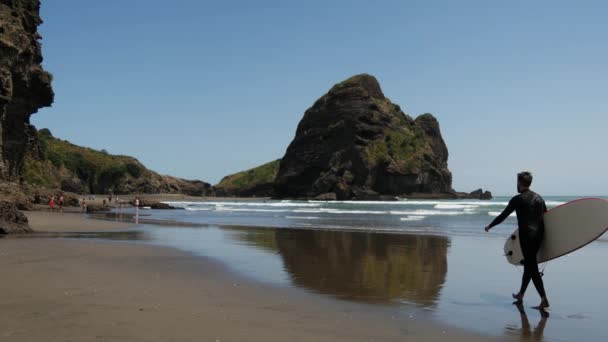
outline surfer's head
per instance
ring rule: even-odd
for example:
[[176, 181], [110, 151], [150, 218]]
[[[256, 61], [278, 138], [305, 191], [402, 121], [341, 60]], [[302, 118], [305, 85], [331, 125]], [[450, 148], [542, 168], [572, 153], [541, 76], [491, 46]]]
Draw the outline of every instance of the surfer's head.
[[517, 189], [520, 193], [528, 189], [532, 183], [533, 177], [531, 173], [527, 171], [524, 171], [517, 174]]

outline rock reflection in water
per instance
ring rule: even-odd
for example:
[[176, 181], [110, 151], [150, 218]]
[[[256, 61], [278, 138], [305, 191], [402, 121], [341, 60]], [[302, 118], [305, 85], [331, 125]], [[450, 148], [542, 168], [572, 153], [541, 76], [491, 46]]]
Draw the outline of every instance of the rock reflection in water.
[[281, 255], [286, 270], [290, 275], [295, 285], [341, 298], [355, 300], [377, 302], [405, 301], [425, 307], [434, 306], [437, 301], [447, 273], [447, 251], [450, 243], [447, 237], [434, 236], [401, 235], [393, 234], [283, 229], [268, 229], [236, 235], [250, 244], [269, 250], [275, 250]]

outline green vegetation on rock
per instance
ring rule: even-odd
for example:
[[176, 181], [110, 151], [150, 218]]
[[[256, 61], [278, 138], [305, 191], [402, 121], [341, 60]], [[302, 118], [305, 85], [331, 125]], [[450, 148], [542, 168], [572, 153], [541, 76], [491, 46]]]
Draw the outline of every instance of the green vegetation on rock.
[[133, 157], [109, 154], [106, 150], [99, 150], [78, 146], [66, 141], [54, 137], [48, 129], [42, 129], [34, 134], [38, 137], [33, 143], [25, 158], [23, 178], [24, 183], [36, 187], [40, 187], [74, 193], [94, 193], [98, 194], [107, 193], [121, 194], [150, 193], [163, 193], [184, 194], [194, 196], [214, 196], [214, 190], [211, 185], [199, 180], [188, 180], [160, 174], [148, 169]]
[[227, 195], [242, 195], [242, 193], [263, 186], [267, 185], [271, 186], [274, 181], [279, 169], [280, 159], [279, 159], [254, 168], [227, 176], [222, 179], [219, 184], [215, 185], [216, 190], [222, 192]]
[[385, 131], [384, 139], [378, 139], [372, 142], [367, 146], [366, 150], [368, 161], [371, 165], [376, 165], [380, 163], [392, 163], [402, 171], [410, 171], [421, 163], [425, 153], [430, 153], [430, 147], [424, 136], [424, 132], [418, 128], [411, 129], [403, 128], [398, 130], [392, 129]]
[[30, 156], [26, 158], [24, 178], [28, 184], [59, 188], [66, 188], [66, 178], [72, 173], [76, 178], [68, 181], [74, 184], [67, 190], [79, 192], [86, 191], [101, 193], [107, 192], [118, 186], [123, 179], [129, 176], [135, 178], [140, 177], [145, 169], [135, 158], [117, 155], [111, 155], [104, 151], [100, 151], [75, 145], [67, 141], [55, 138], [48, 129], [41, 129], [38, 134], [41, 155], [37, 158]]

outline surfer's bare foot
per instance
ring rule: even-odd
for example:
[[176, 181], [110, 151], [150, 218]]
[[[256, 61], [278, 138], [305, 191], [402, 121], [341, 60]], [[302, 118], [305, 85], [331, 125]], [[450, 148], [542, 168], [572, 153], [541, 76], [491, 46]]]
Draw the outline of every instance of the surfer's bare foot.
[[515, 294], [512, 294], [513, 299], [515, 299], [515, 300], [514, 304], [518, 304], [523, 302], [523, 294], [519, 293]]
[[542, 297], [541, 302], [538, 306], [533, 307], [534, 309], [543, 310], [549, 307], [550, 305], [547, 299], [548, 298], [543, 298]]

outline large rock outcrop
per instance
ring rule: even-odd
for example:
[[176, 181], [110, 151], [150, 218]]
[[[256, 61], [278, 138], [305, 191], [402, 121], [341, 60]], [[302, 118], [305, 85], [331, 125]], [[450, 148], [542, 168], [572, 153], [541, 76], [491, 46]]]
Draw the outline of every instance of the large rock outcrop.
[[372, 75], [362, 74], [350, 78], [334, 86], [308, 109], [299, 124], [294, 138], [281, 161], [274, 188], [278, 197], [338, 199], [370, 199], [399, 196], [434, 195], [458, 197], [452, 188], [452, 176], [447, 166], [448, 151], [441, 134], [438, 121], [430, 114], [425, 114], [413, 119], [385, 97], [377, 80]]
[[36, 132], [29, 120], [31, 115], [37, 112], [39, 108], [52, 105], [54, 95], [51, 86], [52, 75], [42, 69], [41, 37], [37, 30], [38, 25], [42, 23], [39, 13], [40, 2], [36, 0], [0, 0], [0, 181], [19, 181], [23, 173], [24, 159], [26, 153], [36, 142]]
[[27, 218], [24, 214], [19, 211], [16, 205], [7, 201], [0, 200], [0, 235], [31, 232], [32, 231], [28, 224]]

